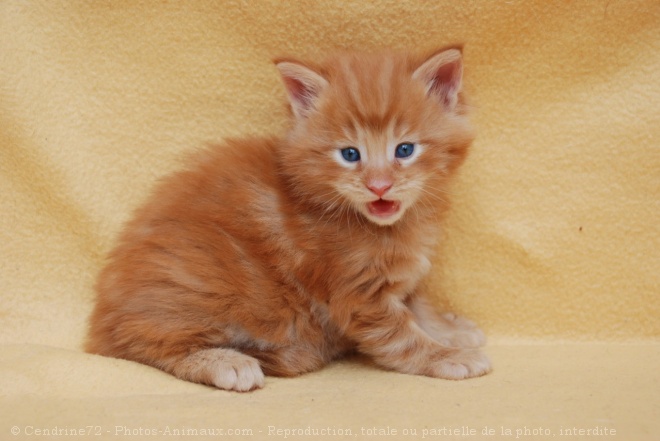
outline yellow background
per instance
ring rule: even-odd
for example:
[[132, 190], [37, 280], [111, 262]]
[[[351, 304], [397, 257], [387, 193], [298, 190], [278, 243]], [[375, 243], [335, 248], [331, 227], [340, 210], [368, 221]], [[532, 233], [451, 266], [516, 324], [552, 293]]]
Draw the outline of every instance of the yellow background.
[[[54, 385], [70, 374], [83, 379], [82, 388], [105, 381], [120, 388], [131, 384], [121, 367], [139, 370], [140, 382], [172, 385], [181, 383], [145, 367], [83, 355], [80, 349], [93, 299], [92, 283], [120, 228], [160, 176], [177, 168], [184, 153], [227, 136], [283, 134], [286, 127], [285, 94], [271, 59], [283, 55], [315, 59], [337, 48], [367, 50], [385, 47], [423, 51], [459, 42], [465, 43], [466, 83], [479, 136], [453, 190], [453, 204], [431, 282], [439, 303], [478, 321], [490, 337], [496, 373], [470, 383], [435, 383], [446, 389], [484, 387], [496, 416], [509, 411], [499, 400], [515, 399], [523, 413], [534, 407], [540, 412], [517, 423], [555, 418], [557, 409], [595, 424], [603, 412], [621, 416], [618, 409], [597, 407], [611, 399], [593, 392], [608, 386], [615, 377], [592, 377], [603, 363], [616, 377], [660, 371], [658, 344], [660, 320], [660, 4], [656, 1], [354, 1], [14, 1], [0, 1], [0, 343], [6, 346], [0, 359], [6, 383], [1, 389], [18, 397], [32, 393], [79, 396]], [[539, 368], [527, 377], [541, 379], [544, 365], [557, 367], [575, 388], [589, 379], [596, 382], [570, 404], [547, 397], [530, 402], [506, 389], [490, 390], [489, 382], [514, 381], [519, 370]], [[653, 431], [644, 415], [657, 415], [658, 397], [649, 403], [649, 389], [658, 391], [658, 375], [626, 387], [628, 434], [650, 435]], [[270, 380], [263, 394], [330, 381], [345, 369], [341, 365], [298, 380]], [[358, 374], [393, 384], [433, 380], [395, 376], [365, 368]], [[432, 394], [430, 408], [444, 409], [445, 424], [459, 424], [461, 412]], [[35, 410], [34, 400], [2, 401], [13, 409]], [[430, 425], [430, 410], [416, 415], [418, 425]], [[519, 345], [531, 342], [554, 345], [531, 350]], [[555, 366], [557, 353], [564, 354], [568, 367]], [[557, 380], [536, 383], [537, 390], [549, 389]], [[89, 400], [72, 403], [73, 409], [89, 409]], [[99, 379], [101, 375], [115, 375], [118, 383]], [[571, 350], [570, 342], [592, 343]], [[373, 422], [388, 411], [374, 410]], [[587, 370], [569, 360], [591, 363]], [[34, 368], [50, 364], [55, 371]], [[546, 365], [531, 357], [553, 360]]]

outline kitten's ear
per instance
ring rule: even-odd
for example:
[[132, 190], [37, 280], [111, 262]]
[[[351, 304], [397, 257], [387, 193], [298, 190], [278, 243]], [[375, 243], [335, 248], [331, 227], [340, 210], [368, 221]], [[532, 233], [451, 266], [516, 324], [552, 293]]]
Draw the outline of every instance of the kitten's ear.
[[423, 81], [426, 85], [427, 94], [437, 96], [446, 107], [451, 110], [455, 108], [458, 101], [458, 95], [461, 88], [463, 71], [462, 52], [460, 48], [450, 48], [436, 53], [426, 60], [421, 66], [417, 68], [413, 74], [413, 78]]
[[288, 60], [280, 61], [275, 61], [277, 67], [280, 72], [288, 94], [292, 109], [296, 117], [303, 118], [307, 116], [309, 112], [315, 108], [317, 99], [322, 91], [328, 84], [327, 80], [318, 73], [311, 69], [303, 65], [293, 61]]

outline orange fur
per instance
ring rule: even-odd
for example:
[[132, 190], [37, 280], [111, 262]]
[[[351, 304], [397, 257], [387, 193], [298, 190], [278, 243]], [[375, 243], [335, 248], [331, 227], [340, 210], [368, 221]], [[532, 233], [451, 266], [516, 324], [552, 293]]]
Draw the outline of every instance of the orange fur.
[[[460, 88], [462, 69], [460, 49], [443, 50], [423, 59], [404, 54], [340, 54], [317, 66], [284, 59], [277, 62], [290, 98], [295, 123], [286, 139], [234, 139], [199, 153], [187, 169], [165, 179], [125, 229], [97, 283], [98, 300], [90, 322], [88, 352], [133, 360], [163, 369], [183, 379], [240, 391], [263, 387], [265, 375], [291, 376], [314, 370], [352, 350], [367, 354], [383, 367], [408, 373], [455, 379], [481, 375], [490, 370], [488, 359], [474, 347], [484, 344], [483, 334], [468, 320], [436, 314], [421, 289], [421, 281], [429, 270], [439, 217], [447, 208], [447, 184], [462, 161], [473, 138]], [[416, 151], [408, 158], [395, 157], [397, 144], [413, 143]], [[345, 147], [356, 147], [362, 158], [350, 163], [340, 156]]]

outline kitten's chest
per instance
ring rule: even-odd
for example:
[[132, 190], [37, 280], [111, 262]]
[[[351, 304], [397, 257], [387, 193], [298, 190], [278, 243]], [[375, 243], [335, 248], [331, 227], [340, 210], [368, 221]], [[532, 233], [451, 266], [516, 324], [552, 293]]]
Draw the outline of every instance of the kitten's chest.
[[346, 243], [338, 243], [336, 248], [326, 251], [323, 257], [316, 260], [318, 271], [322, 272], [326, 282], [317, 286], [329, 287], [324, 296], [347, 296], [362, 295], [371, 296], [383, 290], [403, 296], [410, 294], [421, 280], [430, 270], [432, 249], [431, 242], [421, 241], [399, 241], [388, 238], [380, 238], [376, 237], [369, 240]]
[[402, 246], [398, 244], [383, 245], [379, 250], [372, 254], [368, 260], [363, 264], [373, 268], [375, 274], [383, 283], [392, 284], [405, 284], [416, 285], [428, 272], [431, 266], [430, 259], [431, 249], [418, 244]]

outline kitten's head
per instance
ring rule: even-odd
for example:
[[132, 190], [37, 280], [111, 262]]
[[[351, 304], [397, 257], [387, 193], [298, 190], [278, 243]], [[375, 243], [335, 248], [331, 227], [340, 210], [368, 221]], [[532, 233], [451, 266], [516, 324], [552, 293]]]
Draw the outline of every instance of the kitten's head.
[[439, 51], [422, 60], [405, 54], [364, 54], [348, 53], [335, 56], [319, 66], [286, 59], [275, 61], [286, 86], [295, 122], [282, 153], [282, 169], [292, 182], [300, 196], [328, 211], [353, 210], [377, 225], [392, 225], [404, 217], [408, 211], [426, 212], [446, 199], [447, 179], [462, 161], [473, 138], [461, 93], [462, 73], [462, 52], [457, 47]]

